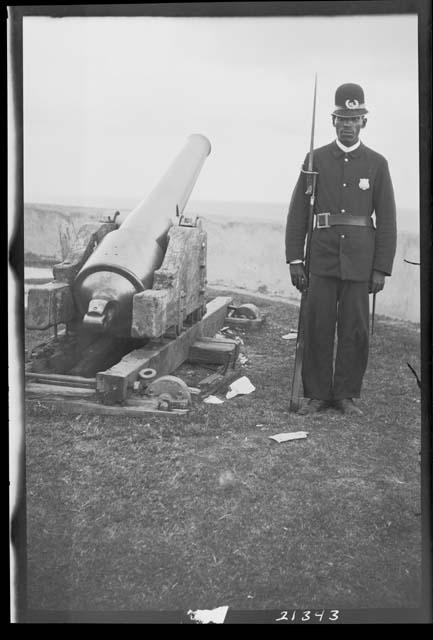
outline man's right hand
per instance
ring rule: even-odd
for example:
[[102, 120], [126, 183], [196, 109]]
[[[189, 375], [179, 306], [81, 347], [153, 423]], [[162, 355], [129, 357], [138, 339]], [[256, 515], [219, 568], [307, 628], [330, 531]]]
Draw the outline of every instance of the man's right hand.
[[308, 285], [308, 281], [307, 277], [303, 263], [299, 262], [301, 263], [296, 263], [290, 264], [290, 272], [292, 284], [302, 293], [306, 289]]

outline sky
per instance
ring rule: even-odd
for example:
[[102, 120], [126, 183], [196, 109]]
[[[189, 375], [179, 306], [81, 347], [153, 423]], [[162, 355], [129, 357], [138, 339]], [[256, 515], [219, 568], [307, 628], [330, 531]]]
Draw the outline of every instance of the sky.
[[362, 134], [363, 142], [388, 158], [402, 227], [416, 231], [419, 222], [404, 209], [419, 210], [417, 17], [413, 15], [393, 16], [352, 16], [346, 17], [183, 18], [151, 17], [123, 18], [67, 18], [25, 17], [23, 22], [24, 62], [24, 159], [25, 201], [100, 206], [134, 206], [150, 192], [191, 133], [202, 133], [210, 139], [212, 150], [204, 165], [191, 197], [201, 201], [233, 201], [288, 203], [309, 144], [315, 72], [318, 76], [315, 147], [327, 144], [335, 137], [330, 114], [333, 108], [335, 89], [344, 82], [354, 82], [363, 86], [369, 115], [367, 127]]

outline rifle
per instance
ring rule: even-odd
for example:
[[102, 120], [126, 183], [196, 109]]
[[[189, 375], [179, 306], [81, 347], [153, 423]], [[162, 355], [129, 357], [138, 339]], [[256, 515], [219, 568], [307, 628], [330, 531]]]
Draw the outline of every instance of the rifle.
[[304, 349], [304, 339], [305, 309], [307, 301], [311, 246], [311, 238], [313, 229], [316, 182], [318, 173], [313, 170], [314, 137], [316, 101], [317, 77], [317, 73], [315, 78], [312, 121], [310, 147], [307, 171], [302, 170], [307, 176], [307, 188], [305, 195], [310, 196], [309, 201], [309, 208], [304, 262], [307, 281], [306, 285], [302, 292], [300, 305], [295, 356], [295, 363], [292, 384], [290, 407], [290, 412], [297, 412], [300, 404], [300, 395], [302, 379], [302, 365]]
[[375, 334], [374, 333], [374, 326], [375, 316], [376, 298], [376, 293], [374, 293], [373, 296], [372, 312], [371, 325], [371, 335]]

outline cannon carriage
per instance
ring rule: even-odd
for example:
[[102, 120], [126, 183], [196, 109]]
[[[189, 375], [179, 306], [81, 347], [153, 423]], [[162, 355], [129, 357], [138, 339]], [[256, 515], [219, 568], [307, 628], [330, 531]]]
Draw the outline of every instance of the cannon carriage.
[[[40, 330], [53, 329], [54, 338], [32, 350], [26, 363], [26, 398], [55, 401], [64, 410], [110, 413], [120, 404], [125, 414], [165, 409], [180, 412], [186, 410], [191, 399], [188, 387], [179, 379], [170, 374], [187, 359], [191, 348], [198, 340], [209, 339], [221, 329], [230, 311], [231, 297], [218, 297], [205, 304], [207, 237], [199, 218], [186, 218], [184, 209], [210, 148], [210, 142], [203, 135], [195, 134], [188, 138], [185, 145], [151, 193], [119, 224], [116, 215], [101, 222], [83, 225], [65, 260], [53, 267], [53, 281], [29, 288], [26, 318], [26, 329]], [[224, 348], [218, 347], [218, 358], [237, 355], [238, 347], [229, 340]]]

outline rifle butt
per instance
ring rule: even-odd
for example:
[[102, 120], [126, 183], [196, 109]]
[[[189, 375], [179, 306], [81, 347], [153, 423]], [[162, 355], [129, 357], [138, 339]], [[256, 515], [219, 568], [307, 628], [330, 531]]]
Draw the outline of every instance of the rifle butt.
[[295, 356], [295, 362], [292, 383], [290, 405], [290, 412], [295, 413], [299, 410], [300, 406], [302, 379], [302, 367], [304, 351], [304, 320], [306, 297], [306, 292], [303, 292], [301, 299], [299, 314], [298, 327]]

